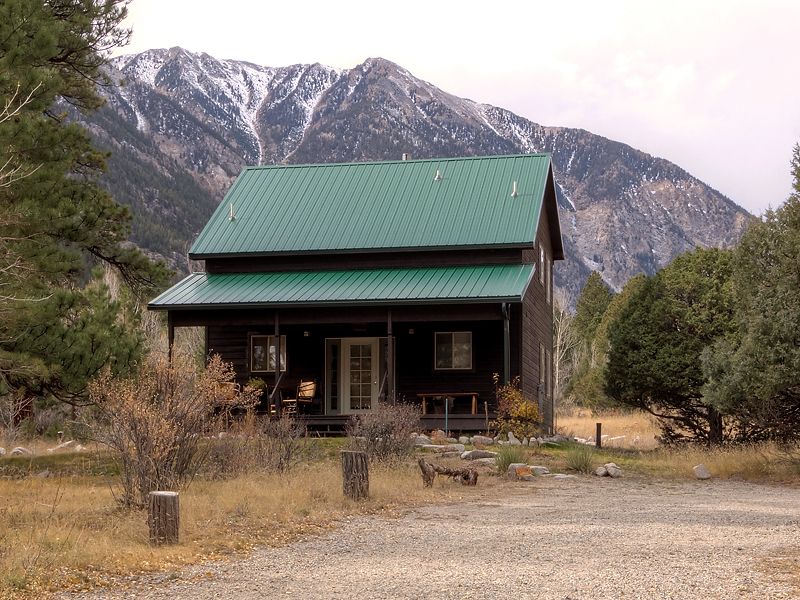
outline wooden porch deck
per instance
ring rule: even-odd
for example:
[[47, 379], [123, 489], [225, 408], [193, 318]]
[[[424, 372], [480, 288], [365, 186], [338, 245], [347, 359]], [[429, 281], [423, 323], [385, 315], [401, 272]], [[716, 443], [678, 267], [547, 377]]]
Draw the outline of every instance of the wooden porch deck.
[[[351, 417], [347, 415], [304, 415], [303, 418], [309, 432], [321, 435], [339, 435], [344, 433], [345, 425]], [[487, 428], [486, 415], [454, 414], [447, 417], [447, 430], [453, 433], [468, 432], [485, 432]], [[430, 431], [438, 429], [445, 430], [445, 414], [429, 414], [421, 417], [421, 430]], [[496, 416], [490, 413], [489, 422]]]

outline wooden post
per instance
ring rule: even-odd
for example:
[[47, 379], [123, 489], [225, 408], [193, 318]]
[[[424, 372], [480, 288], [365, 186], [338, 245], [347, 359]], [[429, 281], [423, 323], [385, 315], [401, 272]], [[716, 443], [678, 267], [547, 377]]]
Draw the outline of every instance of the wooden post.
[[602, 427], [602, 423], [598, 422], [597, 424], [596, 422], [596, 431], [595, 442], [596, 448], [600, 449], [602, 446], [602, 433], [601, 435]]
[[173, 354], [173, 349], [175, 338], [175, 329], [173, 319], [173, 315], [171, 311], [168, 311], [167, 314], [168, 336], [168, 361], [171, 362]]
[[392, 311], [389, 307], [387, 314], [387, 349], [386, 354], [387, 376], [387, 399], [388, 403], [395, 404], [396, 400], [394, 383], [395, 373], [394, 341], [393, 334]]
[[278, 392], [278, 387], [281, 377], [281, 343], [278, 311], [276, 309], [274, 319], [274, 327], [275, 361], [274, 386], [272, 395], [276, 410], [276, 418], [281, 418], [283, 409], [281, 396]]
[[341, 451], [343, 480], [343, 492], [345, 496], [355, 500], [360, 500], [369, 496], [369, 477], [368, 460], [366, 452], [356, 451]]
[[151, 544], [157, 545], [166, 544], [177, 544], [179, 540], [179, 493], [169, 491], [155, 491], [149, 493], [148, 502], [148, 514], [149, 536]]

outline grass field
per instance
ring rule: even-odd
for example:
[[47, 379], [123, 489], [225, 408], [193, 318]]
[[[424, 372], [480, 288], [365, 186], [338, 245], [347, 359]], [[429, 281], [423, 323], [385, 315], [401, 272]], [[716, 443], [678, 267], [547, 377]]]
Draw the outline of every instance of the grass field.
[[659, 431], [655, 418], [645, 412], [619, 412], [611, 411], [595, 414], [587, 409], [575, 412], [572, 416], [559, 416], [556, 425], [557, 430], [564, 435], [580, 437], [585, 439], [594, 438], [596, 430], [596, 423], [602, 423], [602, 434], [610, 436], [605, 445], [614, 447], [650, 450], [658, 446], [657, 436]]
[[[409, 507], [432, 502], [450, 502], [486, 494], [503, 494], [506, 478], [482, 475], [477, 488], [467, 488], [439, 476], [433, 489], [423, 489], [416, 462], [410, 459], [390, 467], [370, 466], [370, 500], [358, 504], [343, 498], [338, 453], [344, 440], [313, 440], [314, 456], [284, 474], [252, 472], [230, 479], [198, 478], [181, 495], [181, 544], [157, 549], [149, 545], [144, 511], [123, 511], [111, 490], [119, 475], [110, 455], [102, 451], [47, 453], [45, 443], [36, 446], [42, 453], [32, 457], [0, 457], [0, 597], [44, 598], [49, 590], [86, 589], [106, 585], [128, 575], [150, 571], [167, 571], [186, 565], [248, 552], [257, 545], [281, 545], [301, 535], [322, 533], [351, 516], [361, 514], [401, 514]], [[641, 441], [628, 447], [607, 446], [602, 449], [571, 443], [543, 448], [520, 448], [530, 464], [545, 464], [555, 472], [569, 472], [576, 450], [587, 452], [588, 471], [607, 462], [616, 462], [628, 475], [661, 479], [693, 479], [692, 466], [705, 462], [715, 478], [733, 478], [761, 482], [797, 484], [800, 480], [800, 455], [771, 444], [715, 450], [699, 448], [672, 449], [653, 447], [642, 439], [654, 440], [655, 428], [647, 418], [631, 415], [589, 415], [568, 421], [578, 436], [600, 420], [610, 435], [623, 435]], [[450, 463], [460, 466], [464, 464], [455, 457]]]

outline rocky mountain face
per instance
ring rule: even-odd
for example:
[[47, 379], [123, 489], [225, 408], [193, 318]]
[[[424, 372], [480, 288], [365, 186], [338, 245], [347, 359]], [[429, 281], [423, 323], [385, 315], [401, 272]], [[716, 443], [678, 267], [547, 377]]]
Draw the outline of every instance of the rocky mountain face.
[[504, 109], [456, 97], [418, 79], [398, 65], [376, 57], [344, 72], [317, 64], [275, 68], [216, 58], [173, 48], [117, 58], [111, 66], [121, 85], [105, 89], [108, 105], [85, 121], [100, 145], [112, 151], [106, 183], [118, 200], [131, 206], [135, 216], [133, 240], [141, 246], [165, 257], [177, 268], [186, 270], [185, 251], [242, 167], [254, 164], [328, 162], [398, 159], [404, 151], [416, 158], [537, 152], [552, 153], [559, 190], [562, 231], [567, 259], [556, 268], [556, 283], [573, 302], [590, 270], [599, 270], [607, 283], [617, 290], [636, 272], [652, 273], [678, 254], [698, 246], [727, 246], [737, 241], [749, 217], [745, 210], [672, 163], [583, 130], [541, 126]]

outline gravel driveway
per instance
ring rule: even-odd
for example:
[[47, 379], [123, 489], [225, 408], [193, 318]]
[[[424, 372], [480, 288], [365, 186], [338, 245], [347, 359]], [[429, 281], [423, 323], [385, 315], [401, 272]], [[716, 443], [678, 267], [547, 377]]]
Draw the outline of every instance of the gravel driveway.
[[325, 537], [308, 539], [280, 549], [262, 549], [245, 560], [205, 567], [162, 582], [147, 581], [135, 589], [90, 594], [81, 598], [209, 599], [304, 598], [432, 599], [481, 598], [528, 598], [569, 600], [604, 598], [727, 598], [798, 598], [800, 591], [789, 584], [785, 563], [798, 568], [800, 508], [797, 489], [735, 482], [668, 482], [628, 477], [616, 480], [587, 477], [559, 481], [544, 477], [529, 484], [514, 484], [498, 497], [475, 499], [452, 505], [423, 507], [397, 519], [358, 517]]

